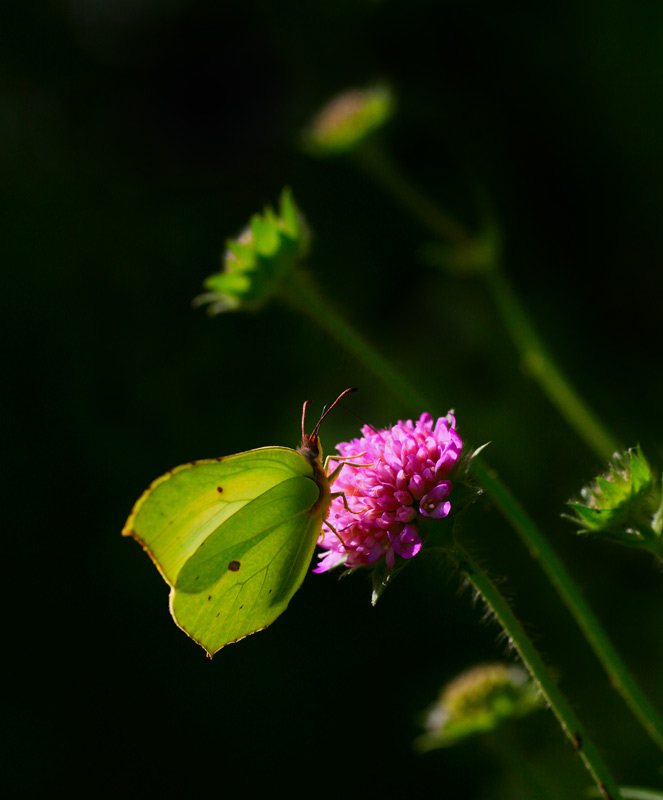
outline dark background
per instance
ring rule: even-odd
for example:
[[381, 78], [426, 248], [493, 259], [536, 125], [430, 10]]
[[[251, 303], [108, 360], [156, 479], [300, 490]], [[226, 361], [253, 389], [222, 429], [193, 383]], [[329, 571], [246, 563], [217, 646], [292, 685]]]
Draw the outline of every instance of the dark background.
[[[655, 2], [565, 2], [522, 10], [496, 3], [386, 0], [189, 2], [178, 0], [65, 0], [2, 11], [0, 67], [0, 191], [3, 261], [5, 501], [4, 695], [3, 781], [13, 795], [122, 796], [343, 792], [355, 796], [533, 797], [519, 782], [526, 762], [554, 797], [582, 797], [589, 780], [549, 712], [540, 712], [514, 728], [516, 768], [481, 740], [421, 757], [411, 751], [421, 714], [444, 682], [475, 662], [503, 657], [506, 646], [456, 580], [429, 557], [415, 561], [373, 609], [366, 579], [311, 575], [277, 624], [208, 660], [169, 620], [166, 586], [143, 553], [119, 533], [135, 499], [152, 479], [177, 463], [273, 444], [297, 445], [301, 402], [310, 397], [319, 408], [349, 384], [361, 387], [348, 405], [376, 426], [420, 412], [401, 406], [323, 332], [275, 305], [258, 314], [210, 318], [190, 306], [205, 277], [217, 269], [224, 241], [290, 184], [315, 234], [311, 269], [330, 300], [438, 404], [434, 415], [455, 407], [461, 433], [472, 445], [490, 441], [487, 458], [545, 529], [650, 698], [662, 709], [661, 658], [663, 576], [649, 557], [573, 537], [562, 504], [603, 466], [569, 430], [523, 371], [482, 284], [432, 271], [418, 255], [429, 235], [402, 215], [349, 160], [314, 161], [297, 150], [298, 131], [318, 106], [337, 90], [388, 79], [400, 102], [386, 141], [401, 165], [470, 227], [476, 223], [477, 192], [485, 191], [500, 218], [509, 272], [554, 353], [598, 413], [628, 446], [640, 442], [651, 460], [661, 465], [661, 272], [663, 193], [663, 6]], [[467, 523], [474, 549], [498, 575], [621, 783], [661, 787], [661, 757], [615, 694], [572, 621], [512, 532], [486, 500], [473, 510]], [[324, 424], [325, 447], [357, 434], [357, 421], [339, 412]]]

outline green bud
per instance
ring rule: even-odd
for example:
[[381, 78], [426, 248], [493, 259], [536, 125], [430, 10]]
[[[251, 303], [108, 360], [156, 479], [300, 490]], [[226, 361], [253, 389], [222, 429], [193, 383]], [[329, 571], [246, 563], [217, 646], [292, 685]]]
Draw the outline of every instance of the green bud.
[[596, 478], [592, 483], [581, 490], [581, 500], [568, 502], [575, 514], [566, 516], [581, 527], [578, 533], [594, 533], [629, 546], [645, 548], [659, 556], [663, 555], [663, 500], [661, 487], [639, 446], [621, 453], [616, 453], [607, 473]]
[[260, 307], [276, 294], [282, 281], [308, 253], [310, 241], [309, 231], [289, 189], [283, 189], [280, 201], [280, 214], [276, 214], [271, 207], [267, 207], [262, 215], [257, 214], [252, 217], [248, 226], [237, 238], [227, 240], [222, 269], [205, 280], [203, 285], [208, 291], [195, 299], [195, 305], [207, 304], [208, 312], [212, 315], [232, 310], [252, 310]]
[[436, 704], [428, 711], [425, 721], [426, 733], [415, 741], [415, 746], [418, 750], [423, 751], [449, 746], [464, 738], [494, 730], [507, 720], [524, 716], [544, 705], [542, 697], [524, 669], [519, 666], [496, 663], [476, 666], [460, 674], [443, 688]]
[[395, 103], [391, 92], [385, 85], [363, 90], [349, 90], [330, 100], [317, 114], [304, 133], [302, 139], [304, 149], [311, 154], [317, 156], [334, 155], [347, 152], [356, 148], [371, 134], [386, 123], [393, 113]]

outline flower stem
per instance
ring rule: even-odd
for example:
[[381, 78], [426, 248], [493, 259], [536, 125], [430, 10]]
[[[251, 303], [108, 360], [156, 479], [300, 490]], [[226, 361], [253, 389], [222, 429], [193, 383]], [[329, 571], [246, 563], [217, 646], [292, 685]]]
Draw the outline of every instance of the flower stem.
[[537, 800], [554, 800], [560, 796], [555, 790], [554, 782], [551, 786], [550, 776], [539, 775], [534, 764], [524, 754], [522, 744], [514, 733], [517, 728], [512, 724], [503, 724], [496, 730], [483, 734], [482, 739], [484, 746], [493, 756], [500, 766], [507, 768], [514, 782], [512, 790], [515, 796], [523, 798], [537, 798]]
[[[472, 462], [473, 473], [502, 514], [518, 534], [533, 558], [537, 560], [573, 617], [611, 680], [613, 687], [622, 697], [654, 742], [663, 750], [663, 721], [647, 700], [579, 590], [570, 574], [543, 534], [516, 498], [481, 457], [477, 455]], [[293, 275], [288, 288], [283, 290], [282, 296], [299, 311], [309, 315], [314, 321], [338, 341], [375, 375], [378, 380], [411, 410], [434, 409], [436, 404], [411, 385], [404, 377], [337, 312], [330, 307], [306, 273], [298, 272]]]
[[492, 269], [486, 272], [487, 281], [506, 328], [520, 353], [523, 365], [567, 422], [602, 460], [608, 461], [621, 446], [590, 409], [555, 363], [540, 338], [505, 273], [496, 263]]
[[478, 591], [494, 614], [546, 699], [564, 732], [580, 756], [585, 766], [595, 780], [603, 798], [615, 800], [621, 797], [618, 785], [608, 770], [587, 732], [553, 679], [538, 653], [508, 604], [484, 571], [464, 548], [455, 540], [453, 548], [447, 551], [452, 560], [473, 587]]
[[651, 705], [637, 684], [564, 565], [541, 531], [509, 490], [481, 458], [477, 457], [473, 461], [472, 472], [519, 535], [532, 557], [537, 560], [573, 617], [611, 680], [612, 686], [622, 697], [654, 742], [663, 750], [663, 721]]
[[280, 297], [300, 312], [309, 316], [339, 343], [352, 353], [359, 362], [378, 377], [388, 390], [409, 408], [420, 408], [426, 406], [426, 398], [422, 395], [366, 340], [325, 300], [308, 274], [301, 269], [292, 273], [287, 284], [280, 289]]
[[359, 165], [367, 171], [405, 212], [429, 229], [434, 235], [452, 244], [468, 244], [472, 238], [459, 223], [420, 190], [418, 186], [404, 173], [398, 167], [385, 150], [373, 142], [366, 142], [356, 153]]
[[[498, 248], [491, 248], [484, 254], [488, 260], [481, 271], [486, 280], [504, 324], [521, 356], [525, 368], [551, 402], [584, 442], [603, 460], [609, 460], [620, 445], [587, 405], [554, 361], [544, 345], [500, 263]], [[472, 244], [473, 236], [425, 194], [404, 174], [386, 152], [374, 144], [366, 144], [357, 153], [358, 162], [378, 183], [400, 207], [437, 237], [453, 246]]]

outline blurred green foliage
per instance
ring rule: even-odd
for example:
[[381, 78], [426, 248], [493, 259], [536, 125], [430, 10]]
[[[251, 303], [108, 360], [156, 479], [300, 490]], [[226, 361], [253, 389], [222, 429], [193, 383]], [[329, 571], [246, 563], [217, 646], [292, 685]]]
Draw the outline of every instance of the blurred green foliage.
[[[374, 610], [367, 581], [311, 575], [282, 620], [210, 662], [173, 627], [165, 605], [167, 588], [145, 556], [119, 533], [133, 502], [153, 477], [178, 463], [274, 444], [297, 445], [302, 400], [322, 406], [348, 385], [360, 386], [352, 410], [380, 427], [421, 410], [401, 407], [325, 335], [277, 305], [255, 315], [208, 316], [190, 307], [205, 277], [215, 270], [226, 239], [290, 184], [313, 232], [310, 267], [331, 300], [438, 402], [437, 415], [453, 407], [468, 444], [492, 443], [486, 455], [552, 539], [651, 699], [662, 709], [661, 573], [646, 555], [578, 537], [561, 517], [565, 502], [603, 468], [560, 420], [525, 374], [480, 283], [430, 270], [419, 255], [429, 236], [400, 214], [348, 160], [314, 161], [296, 149], [302, 126], [330, 95], [343, 88], [387, 80], [399, 100], [386, 143], [404, 168], [469, 226], [475, 225], [480, 193], [489, 196], [500, 221], [507, 268], [548, 344], [590, 403], [628, 446], [639, 443], [654, 466], [662, 463], [660, 327], [663, 190], [663, 5], [587, 0], [550, 6], [391, 0], [322, 4], [266, 0], [115, 2], [70, 1], [7, 9], [1, 30], [0, 173], [4, 258], [6, 513], [10, 611], [4, 615], [8, 666], [2, 780], [13, 796], [63, 790], [69, 796], [144, 796], [177, 791], [308, 792], [331, 772], [356, 793], [421, 796], [433, 787], [483, 800], [512, 798], [513, 770], [472, 742], [421, 757], [411, 751], [419, 710], [431, 702], [439, 685], [472, 663], [501, 656], [506, 646], [431, 556], [408, 568]], [[507, 526], [485, 502], [468, 513], [465, 534], [504, 587], [572, 701], [582, 709], [620, 782], [659, 786], [661, 758], [616, 696], [553, 592]], [[549, 713], [525, 718], [519, 758], [546, 777], [552, 796], [579, 798], [588, 780]], [[325, 448], [356, 435], [357, 421], [339, 413], [324, 423]]]

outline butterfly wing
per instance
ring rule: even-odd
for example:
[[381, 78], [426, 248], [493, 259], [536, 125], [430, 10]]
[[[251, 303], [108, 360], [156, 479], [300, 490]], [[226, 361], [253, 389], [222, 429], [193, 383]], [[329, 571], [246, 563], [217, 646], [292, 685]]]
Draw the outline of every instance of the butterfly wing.
[[122, 533], [133, 536], [144, 547], [171, 588], [170, 605], [173, 618], [182, 629], [212, 655], [222, 647], [267, 626], [283, 612], [305, 576], [322, 525], [322, 511], [316, 510], [320, 494], [311, 465], [300, 453], [287, 448], [271, 447], [249, 451], [217, 460], [201, 461], [178, 467], [156, 480], [138, 501]]

